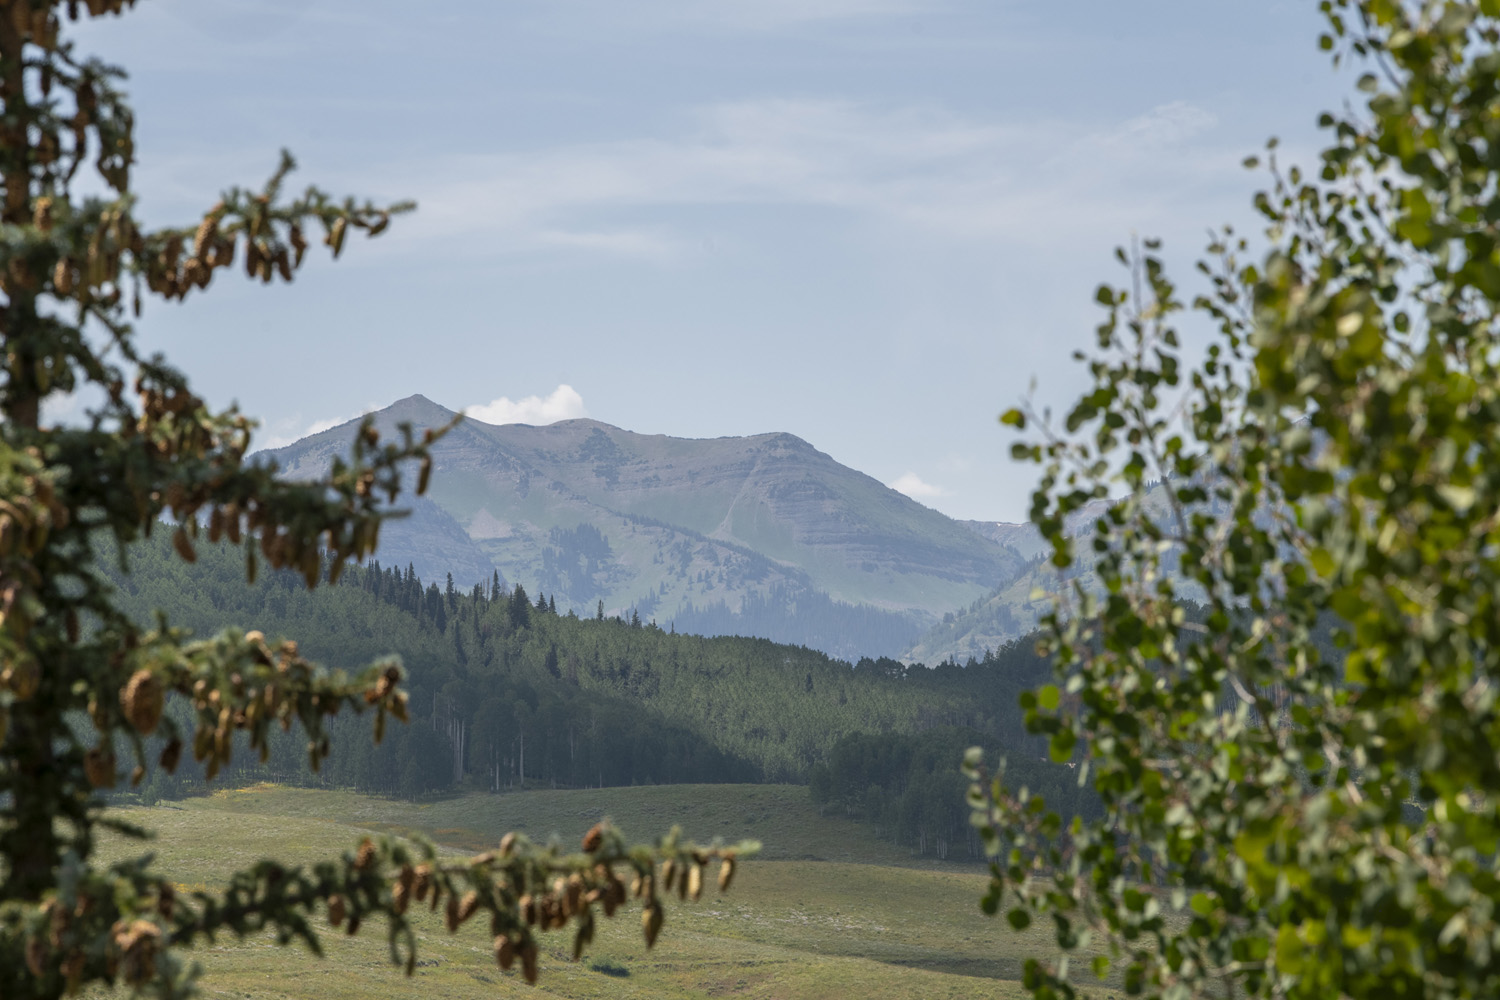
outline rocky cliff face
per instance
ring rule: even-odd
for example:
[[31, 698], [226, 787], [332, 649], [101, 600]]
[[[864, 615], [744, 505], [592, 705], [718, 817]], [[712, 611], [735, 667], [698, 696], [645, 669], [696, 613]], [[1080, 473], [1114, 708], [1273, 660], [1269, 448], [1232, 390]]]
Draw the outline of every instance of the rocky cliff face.
[[[465, 419], [435, 446], [430, 498], [437, 511], [420, 508], [404, 529], [383, 529], [383, 543], [395, 538], [423, 577], [440, 579], [457, 560], [467, 574], [497, 567], [504, 578], [547, 593], [581, 613], [634, 611], [664, 624], [680, 614], [716, 608], [715, 622], [740, 620], [739, 632], [798, 640], [776, 620], [859, 611], [867, 629], [870, 612], [891, 616], [912, 638], [947, 612], [976, 600], [1018, 572], [1025, 559], [1014, 550], [851, 469], [786, 432], [710, 440], [636, 434], [593, 420], [569, 420], [545, 426], [491, 425]], [[315, 475], [348, 446], [356, 425], [352, 422], [271, 453], [289, 476]], [[419, 428], [447, 424], [453, 412], [415, 395], [376, 414], [377, 425], [388, 434], [403, 420]], [[857, 634], [840, 653], [898, 652], [857, 648]]]

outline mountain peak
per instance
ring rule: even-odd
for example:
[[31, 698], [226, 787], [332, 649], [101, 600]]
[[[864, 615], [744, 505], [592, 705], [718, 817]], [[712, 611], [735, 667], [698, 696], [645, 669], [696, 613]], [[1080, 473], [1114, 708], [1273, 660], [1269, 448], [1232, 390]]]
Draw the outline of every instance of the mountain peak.
[[[582, 416], [538, 426], [467, 421], [433, 445], [432, 505], [382, 529], [382, 551], [413, 562], [423, 576], [441, 579], [460, 555], [577, 609], [634, 612], [696, 630], [760, 635], [817, 645], [840, 655], [898, 652], [944, 612], [967, 605], [1019, 571], [1023, 560], [1017, 553], [831, 459], [798, 435], [783, 431], [704, 439], [638, 433]], [[347, 448], [353, 427], [346, 424], [282, 450], [277, 456], [286, 474], [309, 479]], [[446, 424], [454, 413], [422, 395], [411, 395], [373, 414], [382, 434], [404, 421], [420, 427]]]
[[408, 420], [418, 424], [440, 424], [448, 422], [455, 416], [456, 412], [434, 402], [422, 394], [414, 394], [394, 402], [379, 412], [380, 415], [387, 415], [398, 420]]

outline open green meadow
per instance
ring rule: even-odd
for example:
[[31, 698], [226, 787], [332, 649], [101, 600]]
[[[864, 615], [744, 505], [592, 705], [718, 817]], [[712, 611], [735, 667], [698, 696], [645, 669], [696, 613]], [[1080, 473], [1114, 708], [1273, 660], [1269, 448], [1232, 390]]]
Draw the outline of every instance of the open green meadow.
[[[506, 829], [571, 843], [600, 816], [609, 816], [632, 840], [653, 839], [677, 821], [693, 839], [756, 837], [766, 844], [761, 855], [742, 866], [729, 893], [708, 892], [698, 904], [673, 902], [657, 948], [645, 951], [634, 909], [602, 924], [594, 944], [579, 963], [569, 961], [570, 937], [547, 935], [537, 987], [495, 967], [485, 929], [476, 921], [452, 937], [425, 911], [419, 916], [419, 967], [409, 980], [390, 964], [382, 925], [367, 925], [355, 939], [327, 933], [323, 960], [298, 945], [279, 949], [269, 935], [198, 949], [206, 996], [238, 998], [459, 998], [543, 994], [582, 998], [600, 997], [891, 998], [1006, 998], [1023, 996], [1017, 981], [1025, 955], [1046, 952], [1046, 934], [1034, 930], [1021, 936], [978, 911], [986, 879], [978, 868], [914, 861], [860, 824], [819, 814], [802, 787], [740, 785], [664, 786], [457, 796], [416, 804], [357, 795], [262, 785], [154, 807], [120, 808], [117, 815], [158, 832], [151, 849], [184, 890], [216, 887], [233, 871], [267, 855], [296, 865], [350, 850], [365, 832], [425, 834], [448, 848], [465, 853], [492, 846]], [[138, 851], [139, 845], [111, 839], [103, 851], [111, 860]]]

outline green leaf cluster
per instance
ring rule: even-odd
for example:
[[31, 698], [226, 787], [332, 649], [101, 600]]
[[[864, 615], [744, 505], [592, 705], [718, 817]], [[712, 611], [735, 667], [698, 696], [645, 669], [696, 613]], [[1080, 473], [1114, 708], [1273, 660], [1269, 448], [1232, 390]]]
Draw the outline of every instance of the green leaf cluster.
[[[1105, 816], [1064, 829], [1057, 815], [1019, 798], [972, 757], [974, 817], [993, 850], [991, 913], [1010, 897], [1013, 923], [1047, 913], [1064, 950], [1104, 941], [1129, 993], [1155, 996], [1488, 997], [1500, 994], [1500, 851], [1500, 613], [1500, 316], [1500, 9], [1485, 1], [1325, 0], [1324, 48], [1362, 67], [1363, 108], [1322, 118], [1331, 140], [1311, 178], [1267, 149], [1268, 186], [1254, 201], [1266, 224], [1263, 250], [1225, 229], [1200, 267], [1211, 288], [1191, 304], [1217, 331], [1201, 364], [1183, 363], [1174, 324], [1185, 305], [1151, 244], [1123, 254], [1131, 286], [1100, 291], [1099, 356], [1088, 363], [1095, 384], [1057, 429], [1020, 411], [1006, 421], [1036, 434], [1015, 451], [1043, 468], [1031, 513], [1064, 568], [1078, 558], [1062, 529], [1068, 514], [1125, 486], [1130, 494], [1099, 517], [1091, 543], [1098, 589], [1074, 581], [1048, 616], [1043, 648], [1056, 659], [1060, 686], [1038, 694], [1027, 721], [1063, 757], [1080, 750]], [[1034, 964], [1027, 981], [1036, 996], [1074, 996], [1065, 965]], [[1170, 517], [1144, 509], [1144, 484], [1166, 483]], [[1209, 610], [1202, 624], [1186, 620], [1178, 599], [1186, 586]], [[1318, 628], [1333, 627], [1337, 650], [1315, 641]]]

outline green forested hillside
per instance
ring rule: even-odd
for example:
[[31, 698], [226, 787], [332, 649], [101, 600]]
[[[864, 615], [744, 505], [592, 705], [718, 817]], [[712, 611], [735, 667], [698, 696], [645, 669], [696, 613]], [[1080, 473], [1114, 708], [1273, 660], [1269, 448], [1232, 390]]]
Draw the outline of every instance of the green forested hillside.
[[[299, 781], [409, 796], [462, 786], [481, 790], [693, 782], [806, 781], [844, 738], [887, 739], [961, 727], [971, 734], [946, 743], [983, 741], [1034, 758], [1045, 754], [1022, 730], [1016, 701], [1019, 691], [1036, 683], [1045, 667], [1026, 649], [1015, 645], [966, 666], [908, 667], [888, 658], [848, 664], [816, 651], [762, 639], [675, 634], [634, 618], [558, 614], [553, 600], [491, 582], [462, 592], [448, 582], [427, 584], [409, 570], [373, 566], [348, 570], [338, 583], [308, 591], [294, 574], [268, 574], [246, 587], [242, 553], [232, 548], [203, 546], [194, 565], [180, 561], [162, 533], [130, 551], [126, 575], [107, 561], [127, 610], [144, 621], [161, 608], [170, 624], [205, 636], [231, 625], [264, 631], [268, 639], [295, 638], [304, 654], [337, 669], [361, 666], [385, 654], [399, 655], [408, 671], [412, 724], [392, 727], [383, 745], [373, 750], [360, 720], [335, 720], [336, 751], [316, 778], [305, 771], [305, 748], [288, 738], [275, 746], [265, 766], [242, 753], [231, 777]], [[892, 840], [938, 851], [934, 822], [960, 840], [965, 820], [960, 789], [949, 802], [908, 803], [908, 816], [825, 797], [829, 804], [878, 823]], [[917, 789], [903, 765], [877, 779], [890, 803]], [[195, 780], [190, 774], [147, 788], [158, 795], [180, 791]], [[944, 789], [957, 774], [957, 752], [944, 763]]]

